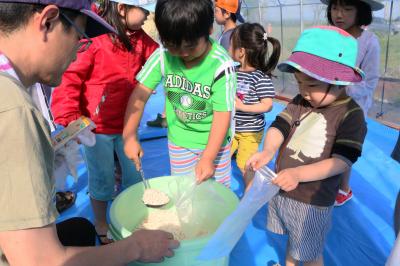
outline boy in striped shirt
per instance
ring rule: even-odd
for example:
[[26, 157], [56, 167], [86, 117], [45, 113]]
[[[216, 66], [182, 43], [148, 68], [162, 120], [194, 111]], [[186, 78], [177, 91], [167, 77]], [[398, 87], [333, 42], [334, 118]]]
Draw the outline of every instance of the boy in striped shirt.
[[168, 131], [168, 142], [172, 175], [184, 175], [195, 171], [196, 178], [199, 183], [213, 177], [219, 182], [229, 187], [231, 164], [230, 165], [231, 119], [234, 106], [234, 95], [236, 88], [236, 77], [232, 61], [224, 48], [208, 37], [212, 31], [214, 14], [212, 0], [163, 0], [157, 2], [155, 14], [155, 23], [165, 50], [161, 48], [155, 51], [137, 76], [139, 83], [131, 95], [125, 117], [125, 123], [123, 135], [125, 143], [125, 151], [128, 157], [135, 161], [136, 166], [140, 169], [139, 157], [143, 156], [143, 151], [138, 141], [137, 130], [144, 107], [149, 97], [158, 84], [162, 79], [166, 95], [166, 111]]

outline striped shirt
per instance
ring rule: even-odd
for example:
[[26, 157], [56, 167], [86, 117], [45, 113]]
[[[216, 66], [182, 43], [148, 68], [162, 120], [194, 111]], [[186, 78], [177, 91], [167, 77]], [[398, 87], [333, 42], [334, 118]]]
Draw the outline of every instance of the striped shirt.
[[[251, 72], [245, 72], [237, 71], [237, 93], [238, 97], [242, 100], [244, 104], [251, 105], [260, 103], [262, 99], [268, 98], [272, 98], [275, 96], [275, 92], [273, 84], [270, 78], [263, 73], [259, 69]], [[249, 113], [240, 111], [236, 111], [235, 118], [236, 132], [257, 132], [263, 130], [265, 126], [264, 113]]]

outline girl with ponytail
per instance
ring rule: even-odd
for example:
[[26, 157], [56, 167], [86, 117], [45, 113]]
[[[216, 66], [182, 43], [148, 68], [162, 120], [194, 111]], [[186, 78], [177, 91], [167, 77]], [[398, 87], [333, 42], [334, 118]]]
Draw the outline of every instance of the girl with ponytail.
[[[241, 64], [237, 68], [237, 85], [235, 123], [236, 132], [232, 143], [231, 156], [237, 151], [236, 162], [243, 175], [245, 164], [248, 158], [258, 150], [258, 147], [262, 140], [265, 126], [264, 113], [271, 111], [273, 102], [272, 101], [275, 95], [274, 87], [271, 78], [272, 72], [275, 68], [278, 62], [280, 55], [280, 44], [278, 40], [268, 36], [263, 27], [257, 23], [245, 23], [236, 27], [231, 36], [231, 42], [229, 51], [232, 58]], [[244, 182], [247, 189], [251, 181], [244, 177]], [[268, 43], [272, 44], [272, 52], [270, 57], [268, 51]]]

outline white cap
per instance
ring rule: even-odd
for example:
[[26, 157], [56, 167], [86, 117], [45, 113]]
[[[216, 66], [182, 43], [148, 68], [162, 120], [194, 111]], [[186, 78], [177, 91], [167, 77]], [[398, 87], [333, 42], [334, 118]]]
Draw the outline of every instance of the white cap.
[[123, 4], [140, 7], [147, 10], [151, 12], [154, 12], [156, 3], [156, 0], [111, 0], [111, 1]]

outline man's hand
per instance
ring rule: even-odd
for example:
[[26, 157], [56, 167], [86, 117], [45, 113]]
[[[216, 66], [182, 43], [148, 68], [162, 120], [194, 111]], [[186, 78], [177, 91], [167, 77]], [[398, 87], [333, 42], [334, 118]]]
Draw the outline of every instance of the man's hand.
[[289, 168], [283, 170], [278, 173], [276, 178], [272, 180], [272, 183], [278, 186], [283, 190], [287, 192], [291, 191], [297, 188], [299, 181], [298, 172], [296, 168]]
[[124, 150], [127, 157], [134, 162], [135, 166], [138, 172], [140, 170], [142, 166], [141, 167], [140, 159], [144, 154], [143, 150], [140, 144], [137, 140], [136, 138], [132, 137], [125, 139], [124, 146]]
[[[160, 262], [164, 260], [164, 257], [172, 257], [174, 254], [173, 249], [179, 248], [179, 242], [173, 239], [173, 235], [164, 231], [156, 230], [137, 230], [128, 238], [136, 243], [136, 245], [131, 245], [130, 247], [139, 249], [139, 256], [138, 260], [144, 262]], [[131, 252], [133, 253], [138, 251], [136, 250]]]
[[213, 160], [205, 157], [201, 157], [200, 161], [197, 164], [195, 170], [196, 179], [198, 184], [199, 184], [214, 176], [215, 171], [215, 167], [214, 162]]

